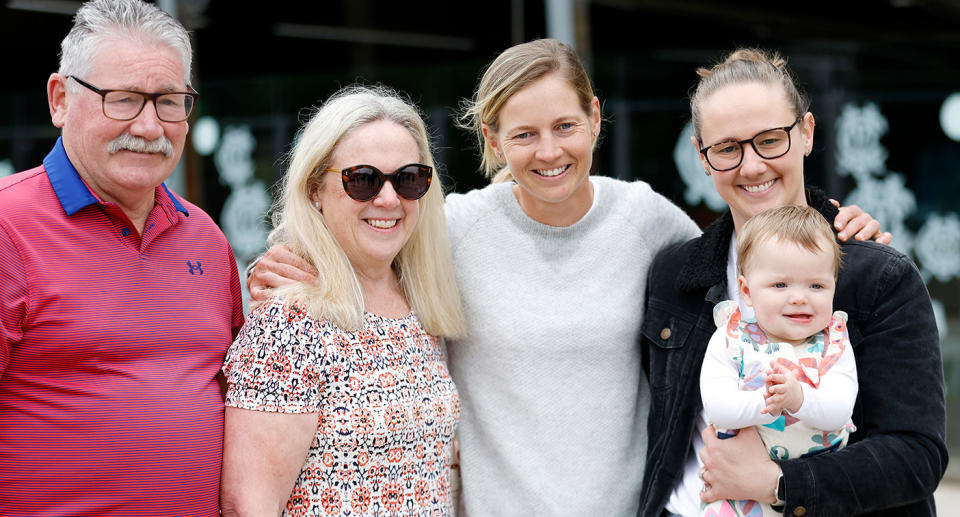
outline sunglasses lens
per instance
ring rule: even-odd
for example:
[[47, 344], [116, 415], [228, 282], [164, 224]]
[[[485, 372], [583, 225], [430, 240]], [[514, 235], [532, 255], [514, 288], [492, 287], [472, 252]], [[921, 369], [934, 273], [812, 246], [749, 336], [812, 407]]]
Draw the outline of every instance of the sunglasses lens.
[[345, 178], [344, 187], [348, 195], [352, 198], [359, 201], [368, 201], [377, 196], [387, 179], [389, 179], [397, 195], [409, 200], [415, 200], [421, 198], [427, 191], [432, 179], [432, 169], [427, 166], [412, 164], [399, 169], [394, 173], [385, 177], [381, 172], [370, 166], [358, 166], [345, 169], [341, 172]]
[[376, 171], [368, 167], [360, 167], [351, 171], [348, 180], [345, 184], [347, 194], [354, 199], [364, 201], [371, 199], [376, 196], [382, 186], [383, 182], [381, 175]]
[[393, 186], [397, 194], [409, 200], [416, 200], [423, 196], [428, 190], [432, 177], [430, 168], [414, 165], [408, 165], [398, 170], [392, 180]]

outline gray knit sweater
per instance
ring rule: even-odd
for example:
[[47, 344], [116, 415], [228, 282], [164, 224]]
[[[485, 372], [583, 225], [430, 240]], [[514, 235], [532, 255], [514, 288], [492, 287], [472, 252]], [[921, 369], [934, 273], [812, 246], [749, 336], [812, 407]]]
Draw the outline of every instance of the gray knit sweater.
[[655, 254], [668, 244], [696, 236], [700, 231], [684, 212], [642, 182], [628, 183], [604, 177], [592, 177], [597, 193], [591, 211], [571, 227], [552, 227], [534, 221], [523, 213], [508, 183], [495, 184], [464, 195], [449, 195], [446, 206], [454, 263], [469, 322], [469, 337], [447, 343], [450, 369], [462, 399], [462, 415], [459, 429], [463, 486], [461, 516], [632, 516], [636, 513], [647, 440], [646, 429], [649, 401], [647, 382], [641, 370], [637, 337], [640, 326], [647, 271]]

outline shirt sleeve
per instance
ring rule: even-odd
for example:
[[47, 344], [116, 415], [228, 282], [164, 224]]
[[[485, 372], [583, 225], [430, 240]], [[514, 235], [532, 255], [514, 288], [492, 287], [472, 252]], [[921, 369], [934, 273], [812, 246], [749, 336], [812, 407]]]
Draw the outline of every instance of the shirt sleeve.
[[28, 293], [25, 270], [20, 252], [8, 234], [4, 226], [0, 224], [0, 378], [2, 378], [8, 366], [13, 348], [23, 339], [23, 322], [26, 316]]
[[820, 380], [819, 387], [815, 388], [806, 383], [801, 383], [801, 388], [803, 392], [803, 402], [800, 409], [792, 415], [814, 428], [826, 431], [840, 429], [850, 420], [858, 391], [858, 383], [855, 358], [852, 349], [848, 344], [843, 350], [838, 359]]
[[[850, 336], [856, 360], [859, 383], [859, 392], [852, 419], [857, 428], [846, 448], [833, 453], [777, 462], [783, 471], [786, 496], [785, 516], [794, 514], [801, 506], [807, 515], [857, 515], [913, 504], [912, 509], [929, 508], [930, 499], [946, 469], [947, 453], [945, 442], [945, 399], [939, 339], [928, 292], [916, 268], [908, 258], [891, 250], [877, 250], [857, 256], [855, 247], [872, 247], [869, 242], [846, 245], [849, 269], [844, 273], [852, 280], [838, 286], [838, 294], [844, 286], [855, 292], [847, 293], [847, 307], [837, 306], [851, 315]], [[897, 514], [911, 513], [909, 509], [901, 509]]]
[[759, 412], [766, 406], [762, 390], [753, 390], [745, 391], [739, 389], [739, 374], [737, 365], [732, 362], [726, 348], [724, 328], [718, 328], [709, 341], [701, 370], [700, 383], [704, 412], [709, 422], [722, 429], [739, 429], [751, 426], [768, 424], [774, 421], [777, 417]]
[[699, 227], [684, 210], [662, 195], [653, 192], [654, 206], [646, 209], [658, 214], [656, 231], [651, 234], [666, 239], [660, 245], [660, 249], [677, 242], [684, 242], [697, 236], [702, 233]]
[[324, 349], [320, 339], [322, 324], [309, 317], [304, 308], [288, 304], [276, 298], [252, 312], [225, 356], [223, 371], [227, 382], [226, 405], [249, 410], [286, 413], [318, 413], [323, 402], [324, 388], [322, 365]]
[[244, 322], [243, 307], [243, 298], [241, 285], [237, 267], [237, 262], [231, 251], [229, 252], [231, 267], [231, 280], [230, 285], [232, 304], [232, 316], [231, 329], [232, 335], [235, 340]]

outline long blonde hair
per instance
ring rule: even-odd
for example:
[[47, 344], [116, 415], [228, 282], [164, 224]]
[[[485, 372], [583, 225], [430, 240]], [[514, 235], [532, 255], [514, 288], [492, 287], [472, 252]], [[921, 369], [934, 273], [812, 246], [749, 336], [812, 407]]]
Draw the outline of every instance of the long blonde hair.
[[[407, 129], [417, 143], [420, 162], [435, 168], [426, 127], [417, 109], [388, 87], [351, 86], [338, 91], [316, 110], [299, 132], [297, 141], [289, 157], [289, 166], [282, 184], [282, 192], [274, 208], [274, 228], [269, 237], [270, 244], [283, 244], [320, 271], [318, 283], [312, 285], [300, 283], [277, 291], [279, 296], [306, 304], [312, 317], [327, 320], [346, 330], [356, 330], [363, 326], [364, 303], [362, 289], [348, 257], [327, 227], [323, 215], [312, 206], [311, 193], [323, 187], [323, 177], [338, 144], [351, 132], [368, 123], [381, 120], [394, 122]], [[463, 335], [467, 327], [453, 270], [443, 205], [443, 192], [439, 175], [435, 174], [428, 191], [419, 201], [419, 220], [412, 235], [399, 252], [392, 265], [397, 274], [402, 292], [429, 334], [450, 337]]]
[[494, 182], [511, 181], [512, 176], [504, 161], [499, 158], [484, 136], [482, 128], [485, 124], [497, 133], [500, 112], [508, 100], [517, 92], [548, 74], [556, 73], [566, 81], [576, 93], [581, 108], [588, 116], [593, 110], [592, 102], [595, 96], [589, 77], [580, 59], [572, 48], [554, 39], [538, 39], [511, 47], [501, 53], [487, 68], [482, 76], [472, 99], [462, 101], [458, 125], [475, 133], [481, 157], [481, 167], [485, 175]]

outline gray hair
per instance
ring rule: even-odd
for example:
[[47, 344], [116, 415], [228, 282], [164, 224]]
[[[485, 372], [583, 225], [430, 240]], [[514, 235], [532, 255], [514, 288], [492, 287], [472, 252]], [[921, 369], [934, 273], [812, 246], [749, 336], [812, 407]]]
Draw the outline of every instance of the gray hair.
[[[73, 27], [61, 43], [60, 64], [58, 72], [62, 75], [84, 76], [89, 72], [99, 45], [106, 38], [112, 36], [121, 36], [143, 41], [158, 42], [168, 46], [181, 57], [186, 82], [190, 82], [192, 58], [192, 49], [188, 33], [178, 21], [152, 4], [146, 3], [140, 0], [92, 0], [85, 3], [76, 13]], [[76, 89], [80, 87], [73, 84], [72, 88]]]

